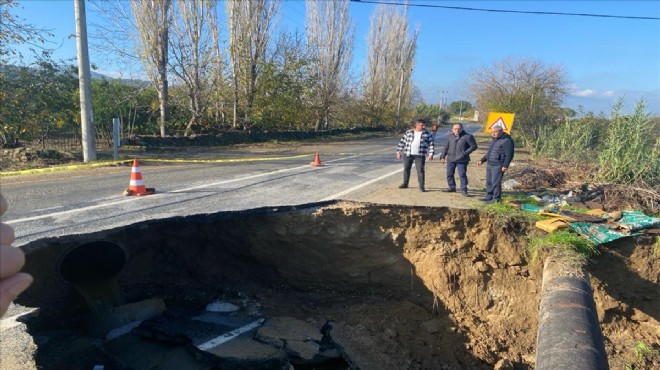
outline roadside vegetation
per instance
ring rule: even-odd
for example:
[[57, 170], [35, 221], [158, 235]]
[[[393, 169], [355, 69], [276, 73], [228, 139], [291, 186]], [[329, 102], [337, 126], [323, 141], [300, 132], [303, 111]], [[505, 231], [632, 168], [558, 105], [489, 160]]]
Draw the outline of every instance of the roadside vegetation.
[[587, 162], [597, 167], [595, 179], [599, 181], [635, 185], [642, 187], [660, 189], [660, 137], [657, 132], [660, 128], [660, 120], [652, 118], [646, 111], [645, 101], [641, 101], [636, 104], [634, 111], [631, 115], [621, 114], [624, 103], [621, 99], [614, 108], [610, 119], [588, 115], [580, 119], [568, 118], [561, 124], [553, 129], [548, 127], [545, 134], [536, 141], [533, 152], [540, 157], [561, 159], [566, 161]]

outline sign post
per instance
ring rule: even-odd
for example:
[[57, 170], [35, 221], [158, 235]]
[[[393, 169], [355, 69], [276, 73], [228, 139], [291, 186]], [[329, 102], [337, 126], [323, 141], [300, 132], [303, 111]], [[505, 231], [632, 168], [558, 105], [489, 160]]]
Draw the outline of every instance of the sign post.
[[118, 160], [118, 149], [120, 145], [120, 122], [119, 118], [113, 118], [113, 154], [114, 160]]

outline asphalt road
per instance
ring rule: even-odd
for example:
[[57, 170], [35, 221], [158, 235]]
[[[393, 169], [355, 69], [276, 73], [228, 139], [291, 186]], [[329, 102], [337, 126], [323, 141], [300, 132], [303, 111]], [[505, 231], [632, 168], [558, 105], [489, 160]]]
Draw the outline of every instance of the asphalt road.
[[[295, 205], [334, 199], [342, 199], [354, 192], [364, 192], [384, 181], [389, 181], [402, 171], [401, 162], [396, 160], [394, 153], [399, 136], [332, 143], [324, 143], [317, 147], [305, 146], [263, 154], [245, 150], [221, 150], [214, 158], [242, 159], [237, 162], [203, 163], [147, 163], [140, 166], [145, 185], [156, 189], [156, 195], [122, 197], [121, 192], [128, 187], [130, 167], [73, 170], [57, 174], [32, 175], [3, 182], [2, 193], [10, 203], [10, 208], [3, 221], [11, 224], [16, 231], [17, 240], [15, 245], [19, 246], [41, 238], [88, 233], [154, 219], [248, 209], [269, 206]], [[319, 151], [323, 167], [309, 166], [315, 151]], [[443, 132], [438, 132], [435, 145], [441, 146]], [[477, 127], [472, 125], [467, 131], [473, 132]], [[301, 157], [302, 152], [310, 155]]]

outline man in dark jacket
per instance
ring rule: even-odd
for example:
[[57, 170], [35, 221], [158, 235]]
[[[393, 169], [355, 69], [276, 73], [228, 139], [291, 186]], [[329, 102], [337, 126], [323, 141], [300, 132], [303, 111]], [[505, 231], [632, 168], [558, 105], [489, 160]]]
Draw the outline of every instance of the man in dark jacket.
[[397, 146], [396, 159], [403, 159], [404, 168], [403, 175], [403, 181], [399, 188], [407, 188], [409, 183], [410, 171], [414, 161], [418, 178], [418, 184], [420, 192], [425, 192], [425, 162], [427, 155], [429, 160], [433, 160], [434, 148], [434, 141], [433, 134], [425, 129], [426, 123], [424, 119], [419, 119], [414, 122], [414, 128], [406, 131]]
[[504, 133], [502, 127], [495, 127], [490, 130], [492, 138], [487, 152], [476, 165], [480, 166], [487, 161], [486, 186], [486, 197], [482, 200], [487, 203], [501, 202], [501, 183], [503, 175], [508, 169], [514, 155], [514, 143], [510, 135]]
[[452, 126], [452, 134], [448, 136], [447, 142], [441, 154], [440, 158], [441, 162], [447, 161], [446, 175], [448, 186], [443, 192], [456, 192], [456, 185], [454, 175], [457, 169], [460, 180], [461, 191], [464, 196], [468, 197], [468, 188], [467, 167], [470, 161], [470, 154], [475, 151], [478, 147], [473, 136], [465, 132], [461, 123], [457, 123]]

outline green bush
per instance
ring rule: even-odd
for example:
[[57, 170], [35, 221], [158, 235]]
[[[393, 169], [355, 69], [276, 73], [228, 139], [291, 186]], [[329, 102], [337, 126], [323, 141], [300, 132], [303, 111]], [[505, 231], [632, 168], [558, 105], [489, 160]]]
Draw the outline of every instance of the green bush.
[[599, 168], [598, 179], [602, 181], [630, 184], [639, 183], [658, 188], [660, 181], [660, 139], [655, 130], [657, 125], [646, 111], [646, 104], [642, 99], [635, 107], [634, 113], [629, 116], [620, 114], [623, 104], [620, 100], [614, 110], [612, 121], [602, 148], [598, 157]]
[[601, 116], [595, 116], [590, 113], [583, 117], [578, 119], [568, 118], [563, 123], [555, 128], [542, 128], [543, 134], [539, 136], [535, 145], [534, 154], [538, 156], [569, 160], [588, 158], [593, 158], [595, 152], [600, 145], [602, 134], [607, 126], [608, 122], [606, 118]]
[[660, 188], [660, 138], [657, 133], [660, 128], [660, 123], [656, 118], [655, 122], [646, 111], [644, 99], [638, 102], [632, 115], [620, 114], [624, 101], [620, 100], [615, 106], [611, 119], [594, 115], [590, 113], [578, 119], [567, 118], [560, 126], [541, 126], [542, 133], [534, 143], [533, 153], [538, 156], [574, 161], [588, 161], [595, 157], [599, 168], [597, 181], [627, 184], [635, 184], [646, 185], [656, 189]]

